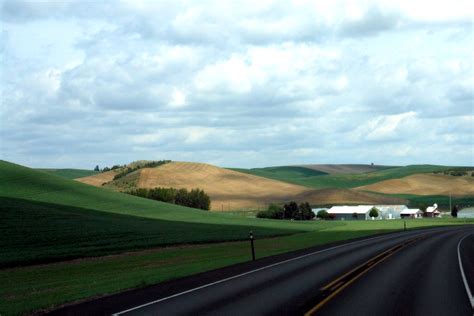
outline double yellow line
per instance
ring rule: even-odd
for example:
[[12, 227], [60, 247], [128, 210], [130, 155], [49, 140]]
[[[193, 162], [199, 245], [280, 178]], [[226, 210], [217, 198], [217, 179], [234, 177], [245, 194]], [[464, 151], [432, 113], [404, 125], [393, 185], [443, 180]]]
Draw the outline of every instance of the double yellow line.
[[339, 293], [371, 269], [403, 248], [425, 237], [417, 237], [396, 245], [372, 258], [360, 265], [332, 281], [320, 289], [320, 291], [324, 298], [321, 300], [312, 308], [303, 315], [308, 316], [314, 315], [314, 314]]

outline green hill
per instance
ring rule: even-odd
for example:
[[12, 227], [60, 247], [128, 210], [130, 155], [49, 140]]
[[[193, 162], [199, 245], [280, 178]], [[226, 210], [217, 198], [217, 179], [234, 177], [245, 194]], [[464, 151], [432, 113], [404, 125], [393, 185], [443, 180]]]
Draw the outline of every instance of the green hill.
[[323, 175], [327, 175], [327, 173], [319, 171], [304, 167], [294, 166], [281, 166], [279, 167], [274, 167], [256, 168], [250, 169], [232, 168], [228, 168], [235, 171], [236, 171], [254, 175], [272, 179], [286, 182], [295, 183], [290, 181], [293, 179], [302, 179], [315, 177]]
[[163, 245], [225, 241], [247, 239], [249, 230], [254, 230], [256, 235], [261, 237], [288, 234], [304, 230], [315, 230], [304, 223], [298, 224], [259, 220], [230, 215], [218, 214], [140, 198], [87, 185], [44, 172], [31, 169], [0, 160], [0, 225], [3, 237], [0, 241], [0, 266], [7, 266], [60, 260], [86, 256], [94, 256]]
[[[375, 183], [380, 181], [400, 178], [414, 174], [421, 173], [428, 173], [452, 169], [454, 167], [430, 165], [409, 165], [409, 166], [389, 168], [372, 172], [352, 174], [311, 174], [311, 172], [319, 173], [317, 171], [303, 167], [278, 167], [266, 168], [244, 169], [235, 169], [233, 170], [261, 176], [313, 188], [352, 188]], [[306, 172], [300, 169], [306, 169]]]
[[98, 173], [97, 171], [80, 169], [35, 169], [37, 170], [46, 172], [68, 179], [74, 179], [82, 177], [85, 177], [97, 174]]

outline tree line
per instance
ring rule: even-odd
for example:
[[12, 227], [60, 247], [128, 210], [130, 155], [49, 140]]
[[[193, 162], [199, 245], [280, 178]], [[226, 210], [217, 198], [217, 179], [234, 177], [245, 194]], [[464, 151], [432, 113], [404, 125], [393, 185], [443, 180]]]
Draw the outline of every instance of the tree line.
[[205, 210], [209, 210], [211, 202], [210, 197], [202, 190], [198, 188], [192, 190], [171, 188], [158, 187], [153, 189], [140, 188], [126, 192], [129, 194], [146, 198], [164, 202]]
[[270, 204], [267, 210], [258, 212], [256, 216], [259, 218], [282, 219], [305, 220], [312, 220], [315, 216], [308, 202], [305, 202], [298, 205], [296, 202], [292, 201], [282, 206], [275, 204]]
[[171, 160], [160, 160], [158, 161], [149, 161], [141, 163], [137, 163], [136, 165], [132, 167], [126, 165], [120, 166], [122, 165], [114, 165], [110, 168], [106, 166], [106, 167], [103, 168], [101, 170], [98, 164], [94, 169], [94, 171], [101, 172], [105, 172], [117, 169], [121, 169], [120, 172], [115, 175], [113, 180], [116, 180], [132, 172], [142, 168], [153, 168], [171, 162]]

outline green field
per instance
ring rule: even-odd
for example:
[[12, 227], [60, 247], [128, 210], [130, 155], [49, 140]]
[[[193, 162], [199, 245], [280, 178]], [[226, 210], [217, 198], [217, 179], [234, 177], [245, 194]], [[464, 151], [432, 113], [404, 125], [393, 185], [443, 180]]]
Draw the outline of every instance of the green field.
[[0, 227], [3, 236], [0, 240], [0, 267], [25, 265], [37, 263], [45, 263], [82, 257], [98, 256], [153, 247], [185, 243], [189, 244], [246, 239], [250, 230], [254, 230], [257, 237], [264, 237], [295, 233], [299, 230], [268, 228], [255, 226], [206, 224], [200, 224], [176, 221], [169, 221], [126, 215], [109, 213], [76, 207], [18, 199], [0, 197]]
[[[47, 309], [65, 303], [90, 297], [118, 292], [122, 290], [139, 287], [218, 268], [250, 260], [251, 256], [248, 242], [234, 242], [228, 243], [208, 244], [165, 248], [126, 254], [50, 264], [0, 270], [0, 314], [5, 315], [25, 313], [41, 309]], [[331, 242], [402, 229], [403, 220], [393, 220], [391, 221], [360, 221], [330, 222], [316, 221], [311, 222], [315, 231], [268, 239], [257, 239], [255, 243], [257, 258]], [[407, 220], [407, 227], [410, 228], [470, 223], [474, 225], [474, 220], [436, 219], [425, 219], [421, 220]]]
[[99, 172], [91, 170], [77, 169], [37, 169], [37, 170], [46, 172], [68, 179], [73, 179], [90, 176], [97, 174]]
[[250, 174], [258, 176], [272, 179], [287, 182], [291, 182], [292, 179], [302, 179], [316, 177], [324, 175], [327, 175], [327, 173], [303, 167], [293, 166], [283, 166], [279, 167], [275, 167], [257, 168], [252, 169], [230, 168], [230, 170], [236, 171]]
[[[450, 201], [449, 196], [434, 195], [424, 196], [404, 194], [399, 194], [395, 195], [389, 195], [394, 196], [402, 198], [409, 200], [408, 207], [418, 207], [421, 205], [429, 206], [433, 204], [433, 203], [437, 203], [439, 208], [442, 210], [449, 211]], [[474, 206], [474, 197], [451, 197], [451, 205], [457, 205], [461, 207]]]
[[[207, 212], [140, 198], [87, 185], [60, 177], [50, 173], [31, 169], [0, 160], [0, 225], [2, 236], [0, 243], [0, 315], [20, 314], [54, 307], [64, 303], [117, 292], [249, 260], [248, 241], [239, 241], [247, 238], [249, 230], [253, 230], [256, 237], [257, 258], [335, 241], [402, 229], [404, 223], [400, 220], [386, 221], [309, 221], [305, 222], [257, 219], [242, 215]], [[466, 223], [466, 220], [442, 219], [408, 221], [409, 228]]]
[[[243, 169], [232, 169], [237, 171], [278, 180], [313, 188], [352, 188], [376, 183], [380, 181], [401, 178], [414, 174], [421, 173], [431, 173], [437, 171], [452, 169], [453, 167], [430, 165], [409, 165], [411, 166], [389, 168], [377, 171], [364, 173], [352, 174], [310, 174], [313, 172], [317, 173], [318, 171], [302, 167], [279, 167], [265, 168]], [[299, 169], [305, 169], [309, 171], [305, 172]]]

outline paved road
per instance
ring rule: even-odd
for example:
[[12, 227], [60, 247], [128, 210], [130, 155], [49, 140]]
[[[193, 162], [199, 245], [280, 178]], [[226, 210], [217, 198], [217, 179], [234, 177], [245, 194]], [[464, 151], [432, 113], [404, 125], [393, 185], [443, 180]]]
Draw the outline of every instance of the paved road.
[[201, 274], [196, 280], [171, 282], [164, 285], [122, 294], [105, 299], [58, 310], [58, 314], [106, 314], [110, 312], [125, 315], [284, 315], [292, 314], [347, 315], [473, 315], [473, 311], [460, 270], [458, 255], [458, 244], [463, 239], [459, 249], [466, 281], [472, 287], [474, 280], [474, 227], [443, 228], [395, 233], [312, 251], [278, 262], [270, 261], [244, 267], [242, 271], [223, 270], [219, 279], [219, 273]]

